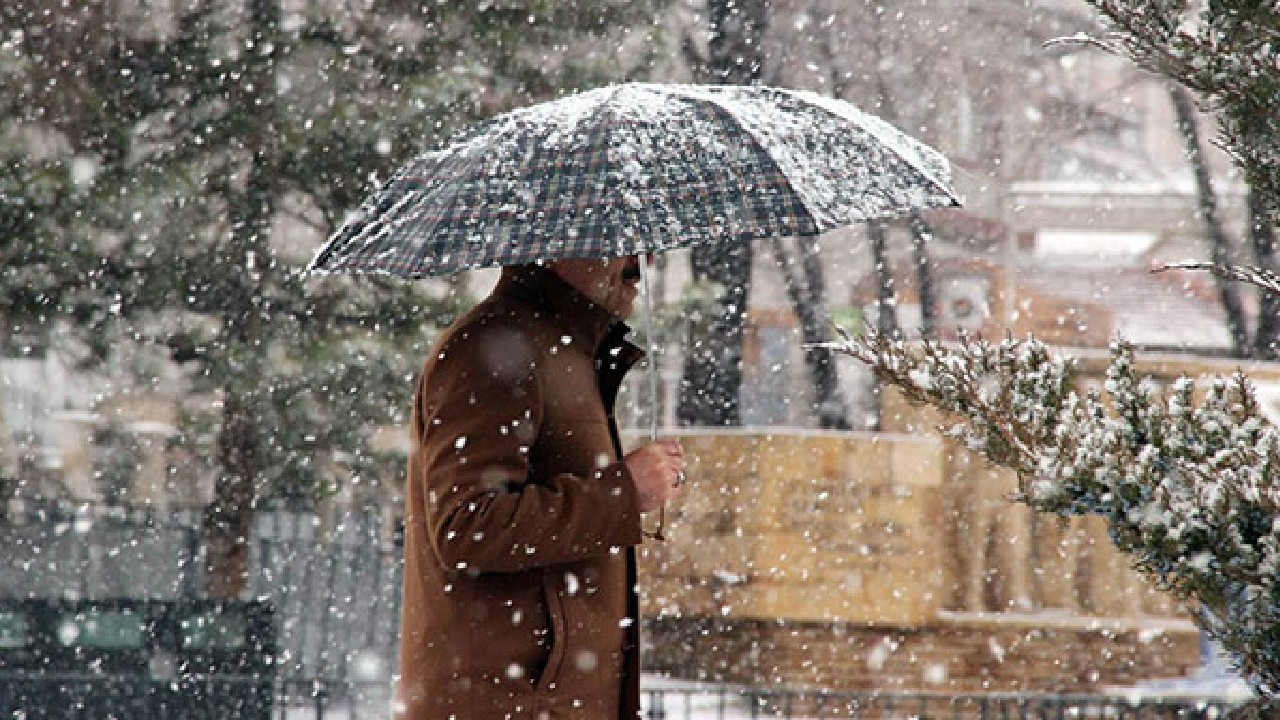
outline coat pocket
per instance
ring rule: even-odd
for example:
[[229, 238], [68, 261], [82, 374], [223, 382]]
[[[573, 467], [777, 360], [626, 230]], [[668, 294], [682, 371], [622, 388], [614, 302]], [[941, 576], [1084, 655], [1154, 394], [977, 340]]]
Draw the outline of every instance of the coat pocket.
[[548, 618], [547, 628], [549, 649], [546, 662], [538, 679], [537, 688], [539, 692], [549, 692], [556, 689], [556, 684], [568, 642], [568, 624], [566, 620], [564, 601], [552, 579], [553, 573], [544, 573], [542, 586]]
[[462, 673], [481, 684], [500, 683], [514, 692], [530, 692], [542, 680], [558, 646], [555, 611], [551, 608], [542, 570], [519, 574], [483, 575], [456, 597], [456, 607], [465, 618], [465, 623], [452, 630], [461, 657], [466, 666]]

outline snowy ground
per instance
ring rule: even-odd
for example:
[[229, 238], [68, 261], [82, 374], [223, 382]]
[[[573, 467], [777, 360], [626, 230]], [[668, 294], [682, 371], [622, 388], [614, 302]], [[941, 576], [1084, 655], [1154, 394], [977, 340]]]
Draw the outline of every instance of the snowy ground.
[[[663, 717], [669, 720], [708, 720], [712, 718], [723, 720], [737, 720], [746, 718], [759, 717], [759, 713], [752, 714], [751, 709], [744, 699], [727, 686], [678, 680], [654, 675], [645, 675], [642, 680], [642, 717]], [[665, 715], [651, 712], [657, 708], [665, 710]]]
[[1151, 698], [1177, 699], [1192, 698], [1208, 698], [1242, 703], [1254, 697], [1252, 691], [1244, 680], [1236, 676], [1214, 672], [1203, 672], [1192, 677], [1146, 681], [1132, 687], [1108, 689], [1107, 693], [1121, 695], [1132, 699]]

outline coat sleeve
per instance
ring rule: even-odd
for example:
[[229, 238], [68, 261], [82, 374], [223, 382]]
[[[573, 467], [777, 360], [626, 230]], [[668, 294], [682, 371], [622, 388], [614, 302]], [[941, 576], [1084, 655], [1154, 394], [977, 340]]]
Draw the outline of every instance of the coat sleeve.
[[618, 461], [597, 468], [589, 475], [560, 474], [543, 483], [530, 482], [530, 452], [542, 421], [542, 394], [537, 375], [519, 354], [498, 356], [456, 349], [440, 354], [419, 383], [417, 406], [421, 476], [410, 481], [426, 483], [427, 520], [436, 556], [446, 571], [469, 573], [510, 573], [601, 556], [619, 547], [639, 544], [643, 537], [634, 482], [624, 462]]

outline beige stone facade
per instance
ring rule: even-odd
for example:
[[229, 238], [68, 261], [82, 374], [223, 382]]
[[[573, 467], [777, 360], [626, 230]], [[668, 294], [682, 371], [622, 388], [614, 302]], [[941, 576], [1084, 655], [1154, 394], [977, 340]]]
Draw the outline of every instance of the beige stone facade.
[[1099, 518], [1064, 520], [1038, 515], [1008, 499], [1015, 480], [935, 435], [885, 433], [752, 432], [682, 434], [691, 461], [688, 491], [668, 518], [667, 543], [649, 545], [643, 561], [644, 611], [652, 634], [649, 664], [658, 670], [693, 679], [845, 690], [884, 689], [959, 692], [1004, 691], [1087, 691], [1149, 678], [1186, 675], [1200, 664], [1199, 633], [1179, 604], [1150, 586], [1112, 545]]
[[1126, 685], [1145, 679], [1189, 674], [1198, 664], [1199, 640], [1191, 624], [1180, 621], [1110, 621], [1093, 618], [1017, 618], [967, 617], [945, 614], [932, 622], [903, 626], [748, 619], [662, 618], [650, 623], [647, 666], [652, 671], [695, 679], [763, 687], [783, 687], [841, 692], [917, 692], [940, 693], [1051, 692], [1072, 693]]

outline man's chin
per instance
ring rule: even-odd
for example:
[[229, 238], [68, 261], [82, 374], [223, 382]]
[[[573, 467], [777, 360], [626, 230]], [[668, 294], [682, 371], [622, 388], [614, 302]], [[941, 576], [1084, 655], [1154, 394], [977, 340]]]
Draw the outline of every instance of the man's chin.
[[607, 308], [610, 313], [619, 320], [626, 320], [633, 316], [636, 304], [634, 299], [617, 302], [610, 304]]
[[639, 293], [638, 288], [630, 287], [627, 291], [620, 293], [615, 293], [606, 306], [609, 312], [620, 320], [625, 320], [632, 316], [636, 306]]

